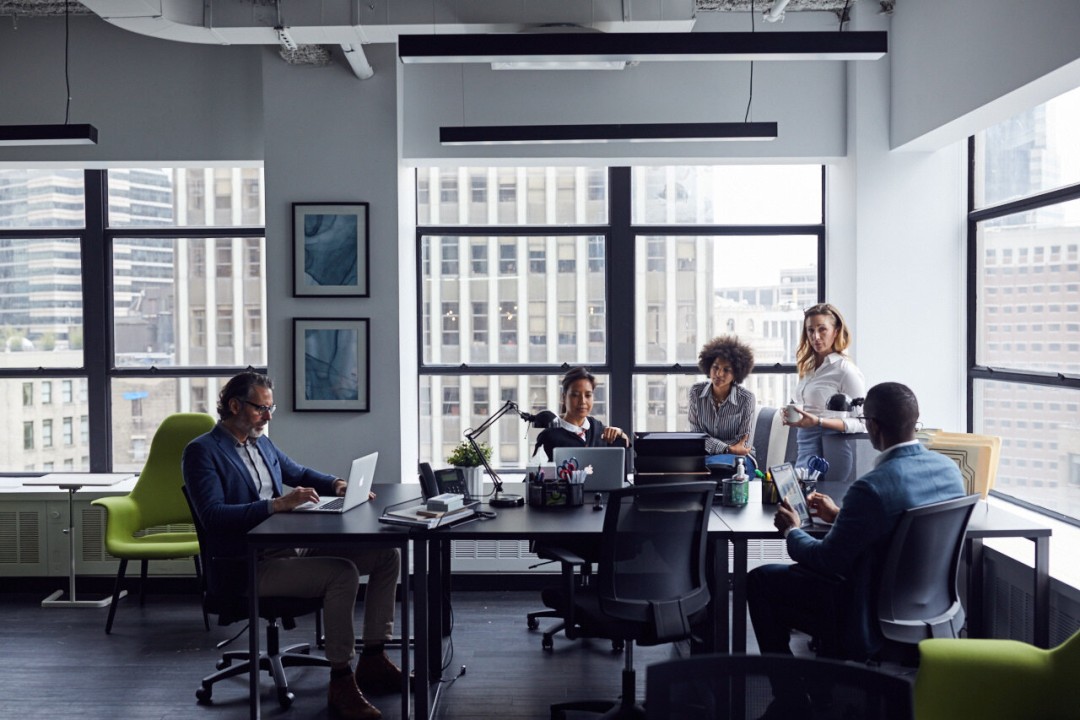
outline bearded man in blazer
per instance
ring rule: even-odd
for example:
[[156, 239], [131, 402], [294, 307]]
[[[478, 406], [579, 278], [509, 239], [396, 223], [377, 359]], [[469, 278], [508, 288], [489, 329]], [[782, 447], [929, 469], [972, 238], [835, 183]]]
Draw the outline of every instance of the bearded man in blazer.
[[[218, 405], [219, 422], [213, 430], [193, 440], [183, 452], [183, 475], [194, 509], [206, 532], [207, 554], [212, 557], [245, 556], [246, 533], [274, 513], [287, 512], [308, 501], [318, 501], [320, 495], [344, 495], [347, 481], [303, 466], [286, 456], [264, 433], [275, 409], [272, 380], [266, 375], [246, 371], [232, 378], [221, 390]], [[259, 560], [259, 594], [265, 596], [323, 598], [327, 658], [332, 666], [327, 702], [333, 716], [346, 720], [376, 720], [382, 714], [363, 696], [400, 691], [402, 673], [385, 653], [385, 643], [392, 635], [400, 557], [399, 550], [358, 545], [319, 549], [285, 549], [264, 551]], [[351, 662], [355, 652], [354, 611], [360, 575], [369, 576], [364, 605], [363, 652], [353, 673]]]

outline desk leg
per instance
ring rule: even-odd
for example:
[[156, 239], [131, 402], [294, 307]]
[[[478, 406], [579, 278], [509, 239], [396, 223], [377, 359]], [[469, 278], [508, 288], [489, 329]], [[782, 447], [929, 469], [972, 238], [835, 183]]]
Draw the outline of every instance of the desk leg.
[[1049, 536], [1035, 538], [1034, 578], [1034, 645], [1047, 650], [1050, 646], [1050, 579], [1048, 566], [1049, 562]]
[[965, 542], [968, 565], [967, 610], [967, 631], [968, 637], [977, 638], [986, 637], [987, 633], [984, 623], [984, 550], [983, 540], [970, 538]]
[[747, 628], [747, 585], [748, 563], [748, 540], [744, 538], [733, 537], [731, 541], [734, 555], [731, 628], [731, 653], [736, 654], [745, 654], [746, 650]]
[[259, 657], [260, 633], [258, 583], [258, 552], [255, 546], [249, 544], [248, 555], [249, 616], [249, 656], [252, 660], [249, 675], [249, 703], [251, 720], [256, 720], [260, 719], [259, 663], [253, 659]]
[[706, 626], [702, 644], [691, 643], [691, 654], [729, 653], [729, 625], [728, 621], [730, 609], [729, 593], [728, 538], [714, 538], [709, 540], [706, 566], [707, 583], [710, 593], [710, 601], [707, 611]]
[[[76, 562], [75, 533], [74, 494], [81, 487], [72, 487], [68, 486], [68, 527], [63, 531], [68, 537], [69, 558], [68, 591], [68, 600], [59, 599], [64, 595], [64, 590], [57, 590], [41, 601], [41, 606], [45, 608], [71, 608], [75, 607], [92, 608], [101, 608], [110, 605], [112, 599], [110, 595], [98, 600], [78, 600], [76, 594]], [[128, 591], [123, 590], [118, 597], [125, 597]]]
[[429, 637], [428, 614], [428, 541], [419, 535], [413, 538], [413, 567], [415, 575], [414, 589], [415, 599], [414, 607], [415, 631], [415, 670], [416, 674], [415, 703], [415, 719], [420, 720], [428, 720], [430, 709], [429, 701], [430, 683]]
[[401, 597], [401, 628], [402, 648], [401, 652], [402, 688], [402, 719], [405, 720], [411, 716], [411, 694], [409, 690], [410, 664], [410, 645], [409, 640], [411, 636], [410, 599], [410, 580], [409, 576], [410, 560], [410, 544], [407, 540], [400, 548], [400, 562], [399, 581]]

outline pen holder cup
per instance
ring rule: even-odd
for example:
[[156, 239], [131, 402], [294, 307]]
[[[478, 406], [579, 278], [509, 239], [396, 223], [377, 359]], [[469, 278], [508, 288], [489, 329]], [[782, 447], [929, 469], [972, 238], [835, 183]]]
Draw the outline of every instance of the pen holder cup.
[[779, 504], [780, 499], [778, 490], [776, 484], [769, 477], [761, 483], [761, 503], [767, 505], [775, 505]]
[[584, 485], [580, 483], [573, 483], [565, 481], [555, 482], [530, 482], [528, 488], [528, 502], [530, 507], [537, 508], [562, 508], [582, 506], [584, 502]]
[[749, 489], [749, 481], [744, 479], [742, 480], [726, 479], [721, 481], [722, 499], [722, 505], [730, 507], [739, 507], [744, 506], [748, 503]]

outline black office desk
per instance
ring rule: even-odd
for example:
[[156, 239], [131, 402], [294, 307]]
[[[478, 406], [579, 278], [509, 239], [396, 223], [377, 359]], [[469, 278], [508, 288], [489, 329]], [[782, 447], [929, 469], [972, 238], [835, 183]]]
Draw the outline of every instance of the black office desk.
[[[250, 626], [249, 633], [249, 650], [252, 657], [258, 656], [261, 630], [258, 612], [257, 576], [257, 554], [260, 549], [279, 547], [312, 547], [356, 543], [398, 547], [401, 552], [400, 584], [402, 601], [402, 610], [399, 624], [403, 640], [410, 638], [409, 587], [409, 534], [405, 528], [378, 523], [378, 518], [385, 506], [419, 496], [418, 485], [378, 484], [374, 488], [376, 499], [342, 514], [308, 513], [281, 513], [273, 515], [248, 533], [249, 603]], [[250, 702], [250, 716], [253, 720], [260, 717], [259, 671], [257, 665], [252, 668], [249, 678]], [[408, 642], [403, 642], [402, 670], [407, 676], [410, 668]], [[408, 718], [410, 713], [410, 693], [402, 693], [402, 718]]]
[[[985, 636], [982, 600], [983, 576], [983, 539], [998, 537], [1019, 537], [1031, 540], [1035, 543], [1033, 594], [1034, 598], [1034, 639], [1036, 646], [1049, 647], [1050, 596], [1049, 591], [1049, 540], [1051, 528], [1021, 518], [981, 500], [975, 507], [968, 525], [965, 552], [969, 561], [967, 614], [969, 633], [975, 637]], [[748, 565], [748, 541], [754, 539], [780, 539], [780, 535], [773, 525], [775, 506], [761, 505], [759, 488], [753, 486], [750, 491], [751, 503], [741, 508], [718, 507], [719, 515], [729, 527], [733, 553], [732, 574], [731, 653], [745, 653], [747, 613], [746, 584]]]

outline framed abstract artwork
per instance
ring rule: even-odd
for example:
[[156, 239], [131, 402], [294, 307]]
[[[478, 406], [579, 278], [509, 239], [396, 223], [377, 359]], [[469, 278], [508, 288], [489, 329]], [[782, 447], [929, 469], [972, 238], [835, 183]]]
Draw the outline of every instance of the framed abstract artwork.
[[294, 411], [328, 411], [369, 412], [370, 379], [369, 375], [370, 359], [369, 343], [370, 337], [369, 319], [315, 318], [294, 318]]
[[293, 203], [294, 283], [293, 297], [320, 296], [369, 297], [369, 247], [368, 243], [369, 213], [368, 203]]

